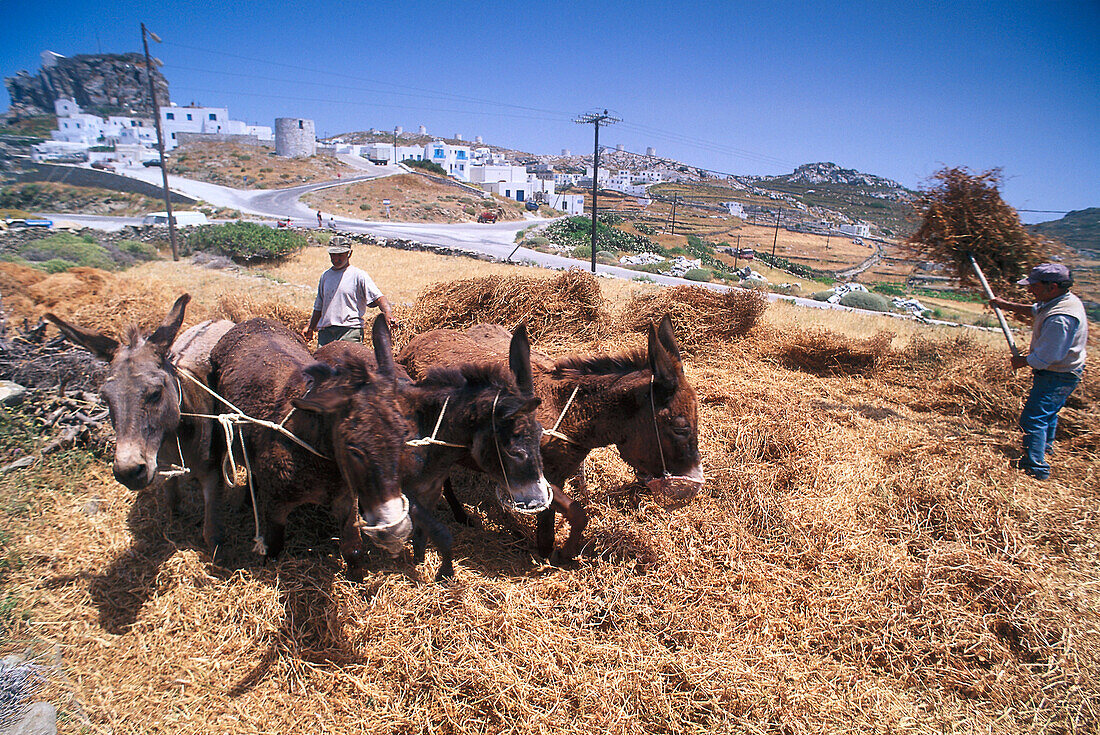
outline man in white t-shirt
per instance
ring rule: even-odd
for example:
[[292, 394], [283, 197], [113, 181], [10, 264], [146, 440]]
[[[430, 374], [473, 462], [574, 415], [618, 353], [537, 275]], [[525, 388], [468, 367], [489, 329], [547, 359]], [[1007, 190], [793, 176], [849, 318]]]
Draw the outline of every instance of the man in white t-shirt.
[[393, 328], [393, 322], [389, 303], [366, 272], [349, 264], [352, 253], [351, 241], [344, 236], [333, 236], [330, 240], [328, 250], [332, 267], [324, 272], [320, 278], [312, 316], [309, 324], [301, 333], [309, 343], [317, 330], [318, 347], [337, 340], [363, 342], [366, 307], [377, 307]]

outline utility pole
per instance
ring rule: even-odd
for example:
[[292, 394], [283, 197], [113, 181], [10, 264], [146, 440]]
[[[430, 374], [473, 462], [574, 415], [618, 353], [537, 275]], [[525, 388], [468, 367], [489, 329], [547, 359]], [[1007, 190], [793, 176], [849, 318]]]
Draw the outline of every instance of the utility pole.
[[394, 161], [394, 165], [398, 164], [397, 142], [398, 136], [397, 127], [395, 127], [393, 133], [393, 141]]
[[594, 144], [593, 167], [592, 196], [591, 254], [591, 273], [596, 274], [596, 258], [597, 248], [596, 244], [597, 220], [598, 175], [599, 161], [599, 128], [601, 123], [611, 125], [622, 120], [609, 115], [606, 109], [601, 113], [591, 113], [583, 114], [573, 121], [579, 124], [594, 124]]
[[781, 208], [777, 210], [776, 218], [775, 231], [773, 241], [772, 256], [774, 260], [776, 248], [779, 228], [782, 211]]
[[737, 270], [738, 266], [738, 262], [740, 250], [740, 243], [741, 235], [739, 234], [737, 238], [735, 249], [735, 260], [734, 269]]
[[141, 23], [142, 36], [146, 66], [146, 72], [149, 84], [150, 102], [157, 135], [157, 143], [162, 174], [163, 189], [169, 229], [171, 251], [174, 262], [179, 260], [175, 224], [172, 210], [170, 190], [168, 185], [167, 166], [162, 129], [156, 97], [155, 86], [152, 74], [153, 62], [150, 56], [148, 46], [148, 37], [152, 37], [157, 43], [162, 41], [155, 33], [148, 30], [145, 25]]
[[670, 234], [674, 236], [675, 235], [676, 213], [676, 209], [678, 201], [678, 194], [674, 194], [673, 199], [671, 215], [671, 229]]

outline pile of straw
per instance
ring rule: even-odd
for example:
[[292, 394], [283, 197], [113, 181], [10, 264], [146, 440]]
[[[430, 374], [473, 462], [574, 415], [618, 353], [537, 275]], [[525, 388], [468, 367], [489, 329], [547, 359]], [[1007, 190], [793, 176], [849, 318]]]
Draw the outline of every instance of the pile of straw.
[[529, 334], [534, 341], [553, 336], [582, 340], [595, 339], [607, 329], [609, 319], [597, 281], [592, 275], [578, 270], [569, 270], [550, 278], [491, 276], [439, 283], [421, 294], [416, 304], [401, 313], [400, 319], [407, 331], [414, 334], [440, 328], [464, 329], [478, 323], [497, 323], [511, 330], [526, 320]]
[[680, 346], [690, 354], [703, 347], [744, 337], [757, 323], [767, 309], [767, 297], [759, 291], [748, 289], [733, 289], [721, 292], [698, 286], [677, 286], [634, 297], [618, 317], [627, 331], [645, 332], [650, 324], [658, 322], [666, 313], [671, 316]]
[[892, 333], [881, 333], [870, 338], [859, 340], [834, 333], [824, 329], [791, 330], [791, 340], [784, 344], [780, 352], [781, 361], [786, 366], [818, 375], [872, 375], [884, 365], [890, 355], [890, 347], [893, 337]]
[[1008, 289], [1040, 259], [1039, 241], [1024, 228], [1015, 209], [1003, 201], [998, 190], [1003, 178], [999, 168], [975, 175], [964, 168], [944, 168], [932, 176], [933, 185], [924, 191], [916, 203], [917, 214], [922, 223], [908, 241], [915, 254], [949, 266], [954, 274], [964, 285], [977, 283], [969, 255], [973, 255], [989, 281]]
[[218, 298], [214, 311], [214, 317], [227, 319], [236, 323], [240, 323], [253, 318], [262, 317], [282, 322], [294, 332], [298, 333], [308, 325], [312, 315], [311, 310], [300, 308], [281, 300], [241, 297], [231, 294], [224, 294]]

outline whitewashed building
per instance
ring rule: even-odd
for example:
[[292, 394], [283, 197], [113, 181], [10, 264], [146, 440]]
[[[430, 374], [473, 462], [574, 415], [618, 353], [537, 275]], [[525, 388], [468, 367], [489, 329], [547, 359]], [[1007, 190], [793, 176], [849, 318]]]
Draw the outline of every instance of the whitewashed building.
[[425, 146], [423, 150], [424, 159], [440, 165], [446, 172], [455, 178], [464, 181], [469, 180], [469, 169], [472, 163], [471, 156], [471, 150], [469, 146], [453, 145], [437, 140]]
[[251, 136], [263, 141], [270, 141], [274, 139], [272, 128], [268, 126], [249, 125], [242, 121], [229, 119], [228, 108], [218, 107], [182, 106], [173, 104], [159, 108], [166, 149], [173, 149], [179, 144], [178, 133], [218, 135], [234, 135]]

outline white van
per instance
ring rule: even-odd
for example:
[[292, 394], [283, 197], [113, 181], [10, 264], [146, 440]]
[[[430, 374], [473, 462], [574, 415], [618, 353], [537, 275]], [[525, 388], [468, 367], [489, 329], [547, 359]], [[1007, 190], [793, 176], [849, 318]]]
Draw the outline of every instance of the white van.
[[[204, 213], [196, 211], [177, 211], [173, 213], [173, 218], [177, 226], [188, 226], [208, 224], [208, 219]], [[154, 212], [145, 215], [142, 221], [142, 225], [167, 225], [168, 221], [168, 217], [166, 212]]]

